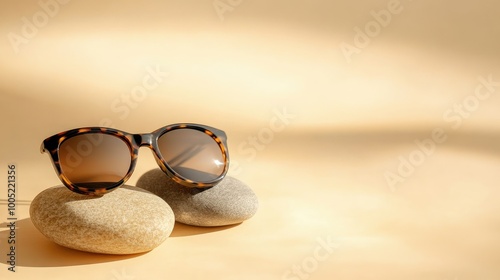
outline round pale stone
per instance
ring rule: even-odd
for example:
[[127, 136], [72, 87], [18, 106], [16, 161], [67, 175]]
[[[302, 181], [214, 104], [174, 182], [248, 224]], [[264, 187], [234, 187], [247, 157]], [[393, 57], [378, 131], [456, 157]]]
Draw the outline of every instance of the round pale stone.
[[150, 251], [161, 244], [171, 234], [175, 221], [174, 214], [168, 204], [160, 198], [142, 189], [130, 186], [123, 186], [102, 196], [90, 196], [78, 194], [70, 191], [65, 186], [58, 186], [45, 190], [37, 195], [31, 204], [30, 209], [31, 220], [37, 229], [49, 239], [60, 245], [78, 250], [97, 253], [112, 254], [132, 254]]
[[220, 183], [213, 187], [204, 189], [184, 187], [171, 179], [159, 169], [155, 169], [148, 172], [141, 177], [137, 182], [137, 186], [149, 191], [164, 199], [171, 207], [175, 215], [176, 221], [189, 225], [200, 226], [222, 226], [240, 223], [252, 217], [256, 212], [258, 208], [258, 199], [254, 192], [245, 184], [234, 177], [226, 176]]

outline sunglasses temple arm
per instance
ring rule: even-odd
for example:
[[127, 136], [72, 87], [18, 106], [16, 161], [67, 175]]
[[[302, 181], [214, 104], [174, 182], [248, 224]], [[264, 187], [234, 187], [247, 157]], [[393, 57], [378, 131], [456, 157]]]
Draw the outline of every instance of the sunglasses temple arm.
[[45, 145], [44, 141], [43, 143], [42, 141], [40, 148], [40, 153], [42, 153], [42, 154], [46, 152]]
[[217, 137], [221, 138], [224, 142], [226, 145], [227, 143], [226, 144], [227, 138], [227, 136], [225, 132], [221, 130], [214, 128], [212, 128], [210, 129], [214, 131], [217, 136]]

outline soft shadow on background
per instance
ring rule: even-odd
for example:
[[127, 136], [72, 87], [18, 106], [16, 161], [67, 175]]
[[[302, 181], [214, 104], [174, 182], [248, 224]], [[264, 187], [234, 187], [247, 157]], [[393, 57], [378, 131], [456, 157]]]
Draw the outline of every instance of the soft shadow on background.
[[215, 232], [227, 230], [235, 227], [239, 225], [240, 224], [224, 226], [216, 227], [202, 227], [192, 226], [176, 222], [173, 230], [170, 236], [171, 237], [181, 237], [197, 235], [212, 233], [216, 233]]

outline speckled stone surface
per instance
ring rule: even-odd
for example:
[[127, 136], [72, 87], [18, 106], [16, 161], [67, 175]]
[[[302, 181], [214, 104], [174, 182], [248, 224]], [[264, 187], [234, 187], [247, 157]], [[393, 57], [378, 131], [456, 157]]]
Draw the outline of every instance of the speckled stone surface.
[[166, 175], [159, 169], [155, 169], [144, 174], [137, 182], [137, 186], [145, 189], [157, 195], [165, 200], [171, 207], [175, 215], [176, 221], [189, 225], [200, 226], [222, 226], [240, 223], [252, 217], [256, 212], [258, 208], [258, 199], [254, 192], [244, 183], [233, 177], [227, 176], [217, 185], [209, 189], [188, 188], [176, 183]]
[[138, 188], [129, 186], [123, 186], [103, 196], [93, 197], [79, 194], [69, 191], [65, 186], [58, 186], [42, 191], [32, 202], [30, 208], [31, 219], [36, 228], [49, 239], [60, 245], [74, 249], [83, 251], [108, 254], [132, 254], [150, 251], [161, 244], [171, 234], [175, 221], [173, 211], [163, 200], [155, 195]]

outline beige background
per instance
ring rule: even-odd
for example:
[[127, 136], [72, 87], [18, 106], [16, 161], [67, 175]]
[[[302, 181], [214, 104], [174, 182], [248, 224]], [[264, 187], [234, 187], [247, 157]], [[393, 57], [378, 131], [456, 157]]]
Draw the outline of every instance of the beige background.
[[[39, 145], [44, 138], [66, 129], [112, 122], [112, 126], [130, 132], [149, 132], [168, 123], [199, 122], [226, 130], [233, 162], [232, 174], [253, 187], [261, 202], [258, 214], [250, 220], [236, 227], [208, 229], [176, 225], [172, 237], [152, 252], [138, 256], [103, 256], [64, 249], [47, 241], [29, 222], [28, 205], [18, 205], [18, 272], [9, 274], [5, 260], [6, 228], [0, 228], [0, 274], [2, 279], [184, 279], [365, 279], [487, 280], [500, 278], [500, 213], [498, 184], [500, 143], [500, 85], [492, 86], [489, 96], [481, 101], [473, 97], [481, 76], [500, 83], [500, 21], [497, 1], [280, 1], [85, 1], [74, 0], [58, 6], [45, 23], [40, 15], [44, 11], [36, 1], [1, 1], [0, 6], [0, 124], [2, 136], [0, 151], [1, 175], [6, 173], [8, 163], [16, 162], [19, 170], [18, 199], [31, 200], [42, 190], [59, 183], [47, 156], [39, 154]], [[397, 173], [402, 160], [418, 153], [417, 141], [428, 139], [434, 129], [442, 129], [447, 136], [404, 181], [391, 188], [384, 177], [387, 172]], [[355, 45], [356, 27], [363, 29], [373, 23], [373, 14], [394, 5], [400, 7], [388, 24], [370, 37], [370, 42], [348, 60], [339, 47], [342, 43]], [[141, 100], [125, 106], [125, 101], [147, 76], [150, 67], [169, 74]], [[267, 132], [278, 111], [291, 114], [289, 123], [258, 149], [251, 147], [248, 139]], [[141, 175], [156, 166], [152, 156], [144, 148], [130, 184], [134, 184]], [[331, 238], [340, 246], [323, 260], [314, 261], [318, 240]], [[10, 39], [21, 35], [25, 17], [31, 23], [34, 18], [43, 24], [17, 47]], [[6, 220], [6, 179], [4, 175], [0, 208], [1, 223]], [[315, 264], [302, 276], [287, 274], [294, 266]], [[450, 111], [466, 100], [472, 109], [460, 116]], [[220, 17], [213, 3], [234, 5]]]

